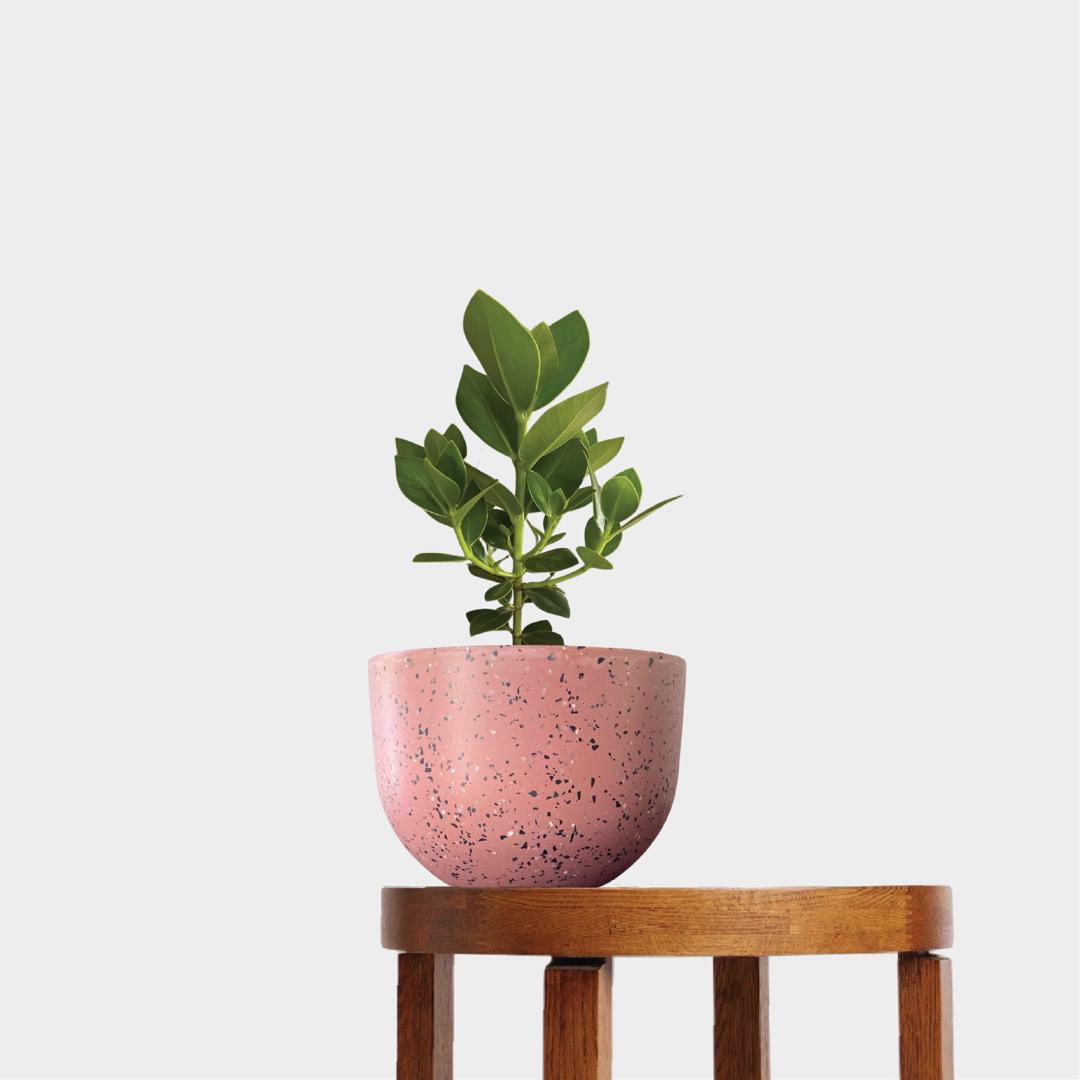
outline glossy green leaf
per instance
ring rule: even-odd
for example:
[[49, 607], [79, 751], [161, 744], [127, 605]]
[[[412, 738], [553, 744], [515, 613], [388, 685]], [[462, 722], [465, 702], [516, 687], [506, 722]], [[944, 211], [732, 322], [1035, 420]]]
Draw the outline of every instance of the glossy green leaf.
[[627, 518], [636, 511], [640, 503], [640, 494], [628, 476], [617, 475], [605, 482], [601, 489], [600, 496], [601, 511], [607, 521], [619, 522]]
[[512, 582], [508, 580], [494, 585], [485, 592], [484, 599], [488, 601], [500, 601], [505, 599], [510, 596], [513, 590]]
[[527, 475], [527, 487], [533, 501], [540, 510], [549, 515], [553, 514], [551, 507], [552, 490], [545, 478], [535, 471], [530, 471]]
[[683, 495], [679, 495], [667, 498], [655, 504], [629, 520], [623, 523], [620, 529], [620, 533], [626, 529], [638, 523], [659, 509], [681, 498]]
[[561, 490], [556, 489], [552, 491], [548, 513], [552, 519], [558, 519], [565, 511], [567, 499]]
[[578, 439], [570, 439], [557, 449], [539, 459], [533, 469], [545, 478], [552, 489], [560, 489], [568, 498], [579, 488], [587, 473], [587, 464], [586, 451]]
[[534, 407], [539, 408], [548, 404], [564, 391], [581, 368], [589, 349], [589, 336], [585, 321], [578, 311], [574, 311], [551, 324], [550, 329], [555, 342], [558, 358], [558, 366], [554, 373], [542, 383]]
[[451, 423], [444, 432], [444, 436], [454, 442], [463, 458], [467, 457], [467, 445], [462, 433], [455, 423]]
[[581, 439], [586, 447], [593, 445], [598, 441], [598, 434], [596, 428], [590, 428], [582, 433]]
[[539, 385], [543, 386], [558, 368], [558, 356], [556, 344], [550, 328], [546, 323], [540, 323], [530, 331], [539, 351], [540, 361]]
[[588, 462], [594, 470], [601, 468], [612, 460], [622, 447], [624, 440], [622, 436], [593, 443], [588, 448]]
[[395, 438], [395, 442], [397, 453], [402, 456], [420, 458], [425, 457], [425, 450], [423, 446], [402, 438]]
[[590, 548], [599, 552], [603, 544], [603, 554], [608, 555], [614, 552], [621, 542], [621, 535], [617, 533], [613, 534], [604, 545], [602, 539], [603, 533], [595, 518], [590, 518], [586, 524], [584, 532], [586, 545]]
[[550, 631], [533, 631], [527, 633], [523, 631], [521, 636], [522, 644], [529, 645], [558, 645], [560, 646], [565, 644], [563, 637], [556, 632]]
[[628, 468], [614, 475], [625, 477], [631, 481], [640, 499], [643, 492], [643, 487], [639, 476], [633, 468]]
[[427, 460], [409, 456], [395, 455], [395, 469], [398, 486], [407, 499], [431, 513], [445, 514], [446, 508], [437, 489], [428, 477], [428, 470], [435, 472]]
[[603, 408], [608, 384], [604, 383], [551, 407], [540, 416], [526, 434], [521, 446], [520, 456], [528, 467], [532, 467], [541, 457], [552, 452], [568, 440], [580, 434], [583, 425]]
[[467, 543], [471, 545], [481, 538], [487, 523], [488, 515], [488, 505], [484, 499], [480, 498], [474, 504], [468, 512], [461, 519], [461, 529]]
[[564, 592], [556, 586], [547, 587], [527, 587], [527, 595], [538, 608], [548, 613], [567, 617], [571, 614], [569, 604]]
[[578, 489], [568, 500], [565, 512], [571, 512], [592, 505], [593, 497], [593, 490], [591, 486], [586, 486]]
[[466, 469], [469, 479], [485, 492], [485, 497], [490, 503], [503, 509], [512, 517], [519, 517], [523, 515], [523, 510], [515, 495], [506, 487], [485, 473], [471, 465], [466, 465]]
[[579, 557], [582, 563], [591, 568], [608, 570], [613, 569], [613, 564], [603, 556], [597, 552], [585, 546], [579, 546], [576, 550]]
[[566, 548], [557, 548], [542, 552], [525, 559], [524, 564], [527, 570], [535, 572], [554, 572], [570, 568], [576, 565], [578, 561], [573, 552]]
[[489, 446], [501, 453], [513, 457], [517, 449], [517, 424], [511, 407], [499, 396], [491, 382], [483, 373], [465, 365], [460, 378], [455, 399], [458, 412], [473, 432]]
[[412, 561], [415, 563], [436, 563], [459, 562], [466, 562], [465, 556], [442, 553], [436, 553], [426, 552], [415, 555]]
[[467, 484], [466, 468], [462, 457], [455, 443], [435, 430], [431, 428], [425, 437], [424, 446], [427, 458], [438, 471], [453, 481], [459, 492], [456, 501]]
[[[458, 509], [458, 515], [462, 517], [470, 512], [478, 501], [485, 500], [492, 486], [480, 490], [476, 490], [476, 485], [470, 478], [466, 493], [466, 500]], [[447, 524], [453, 524], [448, 519]]]
[[468, 572], [474, 576], [490, 582], [502, 582], [507, 579], [496, 574], [490, 573], [479, 567], [474, 564], [470, 563], [467, 567]]
[[465, 613], [469, 623], [470, 636], [505, 628], [508, 624], [512, 613], [511, 609], [503, 607], [496, 609], [475, 609]]
[[511, 546], [507, 537], [510, 531], [509, 526], [502, 521], [510, 522], [504, 511], [496, 507], [490, 507], [488, 514], [488, 521], [482, 535], [483, 540], [492, 547], [509, 551]]
[[515, 318], [508, 310], [482, 290], [478, 290], [467, 305], [463, 322], [465, 335], [475, 355], [500, 396], [519, 413], [526, 413], [532, 408], [537, 392], [541, 362], [539, 349], [528, 329]]
[[[449, 477], [441, 471], [435, 468], [429, 460], [426, 459], [420, 463], [428, 480], [429, 486], [436, 494], [446, 509], [453, 509], [461, 498], [461, 488]], [[457, 448], [453, 448], [455, 454]]]
[[523, 627], [522, 633], [529, 633], [541, 631], [552, 631], [552, 624], [547, 620], [537, 620]]

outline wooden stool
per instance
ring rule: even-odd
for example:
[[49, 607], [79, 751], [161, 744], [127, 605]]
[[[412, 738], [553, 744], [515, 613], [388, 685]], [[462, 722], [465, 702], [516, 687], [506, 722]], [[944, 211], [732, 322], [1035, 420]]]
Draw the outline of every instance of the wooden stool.
[[952, 944], [951, 890], [936, 886], [867, 887], [772, 889], [570, 888], [386, 888], [382, 894], [382, 945], [399, 951], [397, 1080], [450, 1080], [452, 1073], [453, 954], [551, 955], [545, 974], [544, 1029], [544, 1080], [611, 1080], [611, 959], [616, 956], [698, 956], [714, 958], [714, 1071], [722, 1080], [768, 1080], [768, 956], [898, 952], [901, 1080], [952, 1080], [951, 961], [929, 952]]

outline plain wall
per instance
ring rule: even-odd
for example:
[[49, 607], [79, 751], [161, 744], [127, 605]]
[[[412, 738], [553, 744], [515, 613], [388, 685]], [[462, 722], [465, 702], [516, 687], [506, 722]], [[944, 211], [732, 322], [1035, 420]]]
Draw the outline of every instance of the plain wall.
[[[683, 770], [667, 828], [622, 884], [950, 883], [955, 887], [957, 1067], [962, 1078], [1077, 1076], [1077, 71], [1074, 3], [893, 3], [616, 4], [6, 3], [0, 11], [0, 1070], [5, 1076], [386, 1077], [392, 1073], [394, 957], [377, 948], [378, 887], [431, 882], [392, 836], [374, 793], [365, 660], [380, 650], [462, 642], [480, 584], [457, 567], [409, 565], [443, 535], [395, 490], [391, 438], [447, 424], [466, 347], [459, 324], [468, 295], [482, 286], [531, 322], [582, 309], [594, 342], [579, 387], [612, 380], [601, 432], [627, 436], [622, 462], [639, 468], [648, 499], [687, 494], [626, 539], [613, 574], [590, 574], [572, 590], [568, 641], [675, 651], [689, 662]], [[780, 1078], [895, 1076], [895, 983], [889, 956], [773, 962], [773, 1073]], [[629, 1078], [710, 1075], [708, 961], [621, 961], [616, 978], [616, 1075]], [[457, 1075], [522, 1078], [539, 1074], [541, 961], [464, 958], [458, 964]]]

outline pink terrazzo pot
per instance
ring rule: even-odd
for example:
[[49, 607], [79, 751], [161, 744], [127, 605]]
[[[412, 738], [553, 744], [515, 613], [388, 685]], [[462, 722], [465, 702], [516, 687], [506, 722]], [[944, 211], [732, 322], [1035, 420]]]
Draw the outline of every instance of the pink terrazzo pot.
[[410, 853], [444, 883], [462, 886], [602, 886], [633, 865], [657, 836], [672, 806], [678, 773], [686, 666], [681, 657], [635, 650], [563, 646], [463, 646], [412, 650], [376, 656], [368, 664], [377, 779], [381, 800], [392, 827]]

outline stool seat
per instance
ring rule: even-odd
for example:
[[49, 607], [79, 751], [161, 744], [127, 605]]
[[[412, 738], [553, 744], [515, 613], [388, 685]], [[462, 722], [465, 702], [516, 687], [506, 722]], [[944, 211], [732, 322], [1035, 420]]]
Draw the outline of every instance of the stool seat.
[[951, 889], [944, 886], [808, 887], [804, 888], [384, 888], [382, 892], [382, 945], [386, 948], [419, 953], [546, 955], [558, 957], [619, 956], [771, 956], [928, 951], [952, 945]]
[[714, 1011], [713, 1050], [715, 1080], [769, 1080], [768, 958], [798, 955], [897, 953], [901, 1080], [952, 1080], [951, 968], [949, 959], [931, 951], [952, 946], [951, 890], [943, 885], [726, 889], [722, 888], [384, 888], [382, 892], [382, 945], [398, 951], [398, 1080], [452, 1080], [453, 1000], [453, 958], [455, 954], [542, 955], [552, 957], [544, 973], [544, 1080], [611, 1080], [613, 958], [651, 956], [712, 958]]

